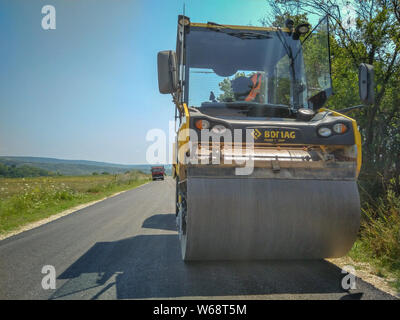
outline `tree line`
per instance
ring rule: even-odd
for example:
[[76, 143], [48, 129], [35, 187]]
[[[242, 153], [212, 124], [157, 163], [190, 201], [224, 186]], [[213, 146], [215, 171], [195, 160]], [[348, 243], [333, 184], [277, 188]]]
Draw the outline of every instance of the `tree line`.
[[49, 176], [54, 176], [58, 174], [43, 169], [25, 165], [20, 166], [12, 165], [8, 165], [1, 163], [0, 164], [0, 177], [5, 178], [17, 178], [28, 177]]

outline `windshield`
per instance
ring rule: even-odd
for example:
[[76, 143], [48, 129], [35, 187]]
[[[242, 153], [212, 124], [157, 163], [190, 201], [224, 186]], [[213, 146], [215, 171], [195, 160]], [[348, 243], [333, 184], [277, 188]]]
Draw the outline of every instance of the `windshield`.
[[310, 107], [315, 109], [321, 107], [326, 101], [329, 96], [332, 95], [332, 87], [329, 42], [329, 29], [328, 18], [326, 17], [321, 19], [319, 23], [305, 40], [302, 45], [302, 54], [304, 58], [304, 63], [307, 85], [307, 99]]
[[[309, 99], [330, 86], [329, 59], [327, 52], [327, 31], [323, 35], [326, 41], [314, 41], [311, 49], [304, 52], [310, 53], [310, 57], [304, 58], [300, 40], [294, 38], [292, 34], [276, 29], [251, 31], [224, 28], [191, 27], [186, 36], [185, 100], [189, 106], [198, 107], [229, 107], [238, 103], [256, 105], [267, 107], [285, 107], [295, 110], [299, 108], [310, 108], [314, 106]], [[310, 63], [314, 57], [318, 50], [320, 67], [315, 69], [310, 68]], [[309, 37], [305, 43], [310, 43], [313, 37]], [[307, 72], [313, 73], [307, 80]]]

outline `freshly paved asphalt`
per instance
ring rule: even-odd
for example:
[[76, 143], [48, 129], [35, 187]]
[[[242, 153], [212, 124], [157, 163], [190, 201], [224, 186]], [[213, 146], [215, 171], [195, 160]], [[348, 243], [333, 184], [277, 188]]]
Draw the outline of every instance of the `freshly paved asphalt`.
[[[49, 223], [4, 240], [0, 242], [0, 299], [152, 299], [156, 298], [259, 299], [394, 299], [389, 295], [357, 278], [356, 289], [348, 291], [341, 289], [341, 283], [344, 275], [338, 267], [326, 261], [271, 261], [231, 262], [227, 261], [184, 263], [180, 256], [180, 247], [175, 225], [174, 202], [174, 180], [152, 182], [96, 204]], [[46, 265], [54, 266], [56, 271], [56, 289], [43, 290], [42, 285], [42, 268]]]

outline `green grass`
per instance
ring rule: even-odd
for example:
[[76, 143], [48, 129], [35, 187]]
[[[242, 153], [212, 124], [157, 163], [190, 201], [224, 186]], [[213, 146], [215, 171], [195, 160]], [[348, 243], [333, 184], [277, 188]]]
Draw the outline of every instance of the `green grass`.
[[360, 233], [358, 239], [349, 253], [349, 255], [354, 261], [368, 262], [376, 270], [376, 274], [392, 280], [388, 282], [400, 293], [400, 199], [390, 187], [386, 191], [385, 196], [378, 199], [365, 202], [362, 209], [362, 219]]
[[25, 178], [16, 178], [0, 179], [0, 235], [7, 233], [29, 223], [43, 219], [77, 205], [100, 199], [118, 192], [134, 188], [150, 180], [149, 176], [139, 172], [135, 171], [124, 174], [112, 175], [82, 176], [72, 176]]

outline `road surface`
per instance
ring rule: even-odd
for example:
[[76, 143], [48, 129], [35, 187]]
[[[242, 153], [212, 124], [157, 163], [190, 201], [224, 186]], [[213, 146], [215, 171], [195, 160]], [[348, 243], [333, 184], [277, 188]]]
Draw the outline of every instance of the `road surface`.
[[[348, 292], [340, 287], [344, 275], [338, 267], [326, 261], [199, 262], [186, 264], [180, 259], [180, 249], [175, 225], [174, 202], [174, 181], [168, 178], [164, 181], [155, 181], [101, 202], [49, 223], [4, 240], [0, 242], [0, 299], [146, 299], [163, 298], [268, 299], [392, 299], [394, 298], [357, 278], [356, 283], [357, 288]], [[46, 265], [54, 266], [56, 273], [56, 289], [43, 290], [42, 285], [42, 268]]]

